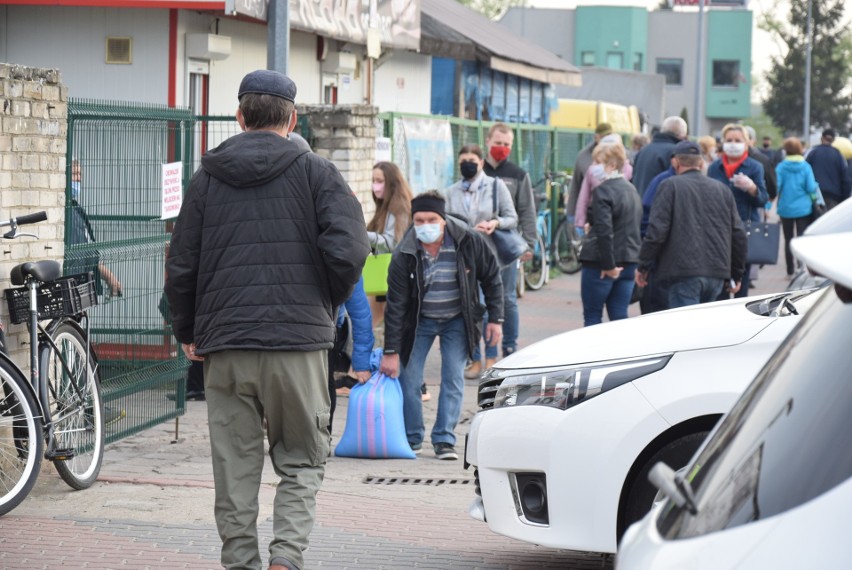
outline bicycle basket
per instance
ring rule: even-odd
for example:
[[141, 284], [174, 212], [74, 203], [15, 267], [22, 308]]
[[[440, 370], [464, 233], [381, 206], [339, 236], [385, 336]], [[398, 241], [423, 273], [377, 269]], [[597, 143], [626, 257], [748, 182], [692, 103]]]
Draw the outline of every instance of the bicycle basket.
[[[97, 299], [93, 272], [79, 274], [62, 277], [52, 282], [41, 283], [37, 290], [37, 302], [38, 320], [44, 320], [52, 319], [68, 315], [75, 315], [90, 307], [97, 305]], [[10, 319], [13, 324], [28, 322], [29, 318], [29, 293], [26, 287], [5, 289], [5, 293], [10, 315]]]

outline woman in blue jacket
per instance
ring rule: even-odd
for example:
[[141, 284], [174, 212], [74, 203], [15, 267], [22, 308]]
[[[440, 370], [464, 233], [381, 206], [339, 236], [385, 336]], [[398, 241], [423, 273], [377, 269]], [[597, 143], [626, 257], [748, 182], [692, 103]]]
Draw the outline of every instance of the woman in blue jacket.
[[[760, 213], [768, 200], [768, 194], [765, 186], [763, 166], [756, 160], [748, 156], [748, 136], [743, 125], [729, 124], [722, 129], [723, 155], [713, 162], [708, 169], [707, 175], [727, 185], [733, 193], [738, 212], [743, 222], [760, 222]], [[746, 277], [750, 275], [751, 265], [746, 264], [742, 285], [735, 297], [748, 297], [749, 281]], [[723, 298], [727, 298], [728, 294], [723, 292]]]
[[778, 214], [781, 219], [785, 243], [786, 270], [788, 277], [792, 277], [794, 273], [794, 259], [789, 245], [793, 237], [802, 235], [812, 220], [814, 206], [818, 196], [817, 192], [818, 186], [811, 165], [803, 158], [803, 147], [799, 139], [792, 137], [784, 140], [783, 147], [787, 158], [776, 166], [776, 171], [778, 183], [778, 199], [777, 208]]

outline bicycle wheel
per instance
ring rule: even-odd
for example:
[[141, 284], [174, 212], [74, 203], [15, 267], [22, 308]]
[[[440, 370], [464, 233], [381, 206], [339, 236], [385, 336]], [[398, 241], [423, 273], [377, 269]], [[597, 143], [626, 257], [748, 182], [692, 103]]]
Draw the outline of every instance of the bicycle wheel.
[[41, 415], [36, 400], [23, 383], [27, 381], [7, 362], [0, 360], [0, 382], [2, 389], [0, 396], [0, 516], [4, 515], [16, 507], [28, 495], [35, 483], [39, 473], [43, 451], [43, 433]]
[[68, 485], [77, 490], [85, 489], [91, 486], [97, 478], [102, 464], [105, 439], [103, 405], [99, 379], [96, 374], [94, 356], [86, 357], [86, 343], [83, 335], [77, 327], [69, 322], [62, 322], [51, 335], [57, 349], [46, 343], [42, 345], [40, 352], [40, 372], [47, 385], [50, 410], [53, 423], [56, 449], [70, 451], [68, 459], [55, 459], [54, 464], [59, 474]]
[[547, 262], [544, 239], [541, 235], [537, 236], [532, 258], [524, 263], [524, 278], [527, 287], [532, 290], [538, 290], [544, 285], [547, 274]]
[[564, 273], [573, 274], [579, 271], [581, 267], [579, 257], [582, 241], [573, 225], [564, 219], [559, 225], [555, 234], [554, 247], [554, 260], [558, 269]]

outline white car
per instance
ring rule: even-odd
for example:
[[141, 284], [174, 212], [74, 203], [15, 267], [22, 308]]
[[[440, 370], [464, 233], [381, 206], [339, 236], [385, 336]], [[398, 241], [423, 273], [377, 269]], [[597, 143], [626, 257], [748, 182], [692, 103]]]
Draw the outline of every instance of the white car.
[[[852, 454], [848, 445], [852, 429], [852, 259], [852, 230], [829, 235], [809, 232], [792, 242], [793, 249], [810, 269], [834, 282], [820, 291], [818, 302], [789, 336], [690, 463], [678, 475], [665, 466], [654, 467], [653, 477], [668, 498], [626, 533], [617, 558], [617, 569], [630, 569], [827, 568], [852, 568], [852, 548], [847, 541], [852, 521]], [[852, 223], [852, 202], [842, 205]], [[821, 224], [813, 229], [825, 231], [829, 224]]]
[[647, 480], [649, 468], [661, 460], [677, 468], [685, 465], [722, 415], [728, 410], [818, 296], [811, 290], [730, 300], [656, 313], [567, 332], [532, 345], [499, 362], [481, 381], [479, 395], [480, 411], [472, 421], [466, 445], [466, 462], [475, 468], [476, 497], [468, 512], [499, 534], [547, 547], [613, 553], [622, 531], [649, 511], [657, 491]]

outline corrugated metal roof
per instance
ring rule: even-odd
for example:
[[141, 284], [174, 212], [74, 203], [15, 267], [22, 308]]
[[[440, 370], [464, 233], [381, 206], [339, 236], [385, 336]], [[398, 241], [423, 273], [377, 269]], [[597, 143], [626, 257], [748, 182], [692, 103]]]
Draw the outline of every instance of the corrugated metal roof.
[[463, 44], [458, 39], [459, 34], [476, 46], [476, 59], [485, 62], [495, 69], [545, 82], [573, 85], [580, 85], [581, 71], [577, 68], [553, 53], [520, 37], [477, 12], [460, 4], [455, 0], [421, 0], [421, 51], [441, 57], [453, 57], [459, 59], [473, 59], [473, 57], [462, 57], [447, 55], [441, 45], [442, 42], [451, 42], [461, 49]]

